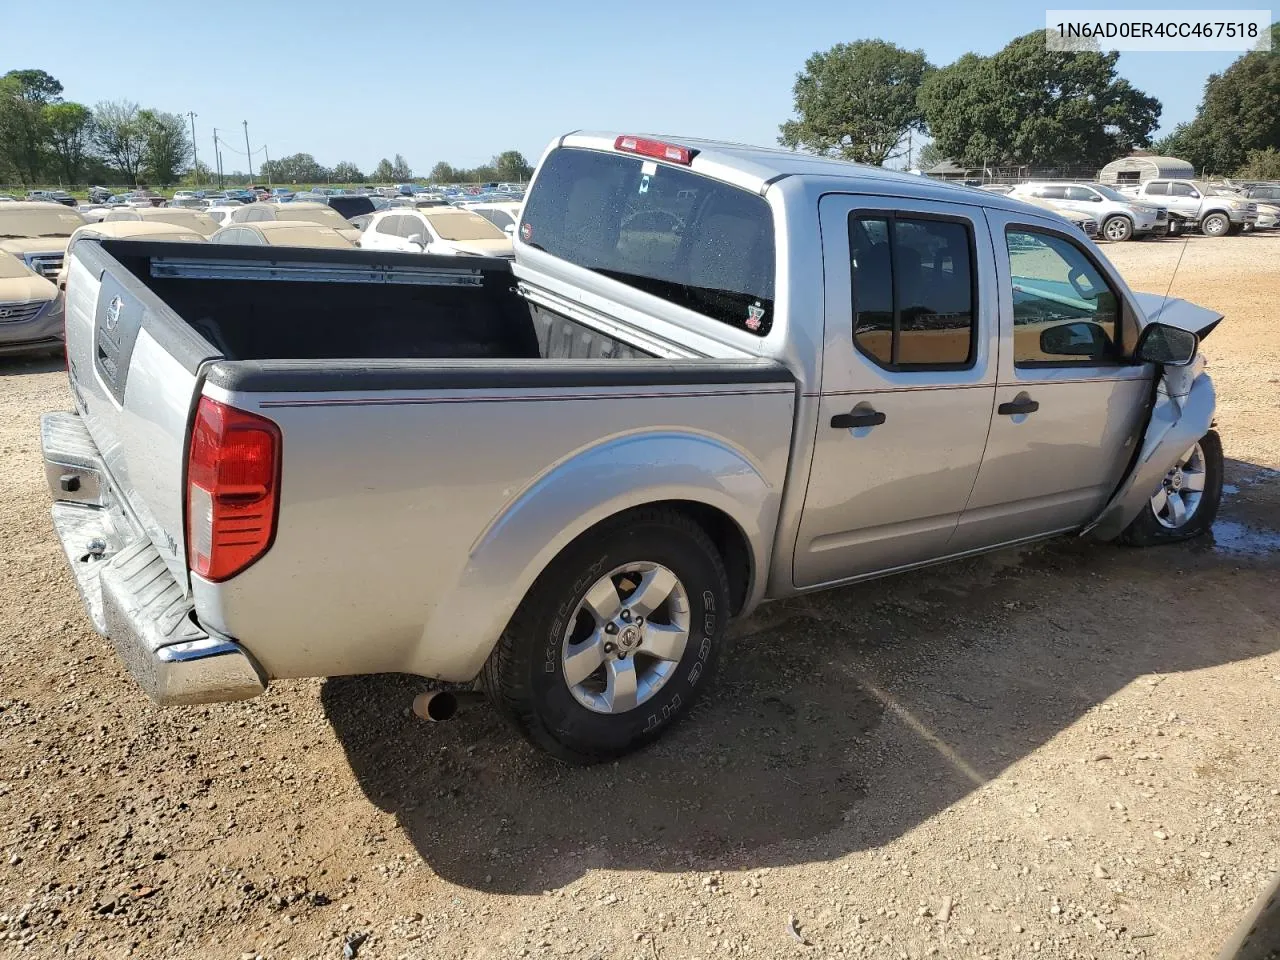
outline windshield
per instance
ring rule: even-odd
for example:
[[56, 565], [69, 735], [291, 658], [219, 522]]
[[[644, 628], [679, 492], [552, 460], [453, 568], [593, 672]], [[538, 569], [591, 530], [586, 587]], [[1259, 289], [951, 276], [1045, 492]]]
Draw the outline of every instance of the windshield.
[[310, 208], [291, 205], [287, 207], [281, 207], [278, 219], [296, 220], [316, 223], [332, 227], [336, 229], [348, 229], [352, 225], [335, 210], [326, 206]]
[[466, 212], [424, 213], [432, 228], [441, 238], [451, 241], [503, 240], [509, 239], [503, 231], [487, 220], [477, 214]]
[[1133, 202], [1134, 198], [1123, 194], [1109, 186], [1100, 184], [1091, 184], [1092, 189], [1100, 193], [1107, 198], [1114, 201], [1129, 203]]
[[88, 222], [81, 214], [62, 206], [50, 205], [48, 209], [37, 209], [30, 207], [10, 208], [6, 205], [0, 208], [0, 237], [17, 238], [40, 237], [69, 237], [76, 228]]

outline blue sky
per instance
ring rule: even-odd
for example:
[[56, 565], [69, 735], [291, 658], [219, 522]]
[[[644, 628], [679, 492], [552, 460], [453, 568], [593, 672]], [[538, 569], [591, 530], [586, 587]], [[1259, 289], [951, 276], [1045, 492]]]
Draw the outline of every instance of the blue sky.
[[[253, 149], [268, 145], [272, 158], [307, 151], [325, 165], [351, 159], [367, 172], [381, 157], [401, 153], [419, 174], [440, 160], [471, 167], [510, 147], [535, 160], [550, 139], [574, 127], [671, 133], [771, 144], [790, 111], [793, 78], [811, 52], [842, 41], [876, 37], [925, 51], [931, 61], [943, 66], [969, 50], [989, 55], [1015, 36], [1044, 26], [1044, 6], [1005, 0], [989, 0], [980, 6], [948, 2], [850, 2], [846, 0], [646, 0], [642, 3], [489, 0], [467, 12], [462, 4], [336, 2], [332, 0], [225, 0], [213, 6], [144, 0], [65, 0], [55, 5], [9, 2], [0, 18], [0, 73], [15, 68], [42, 68], [64, 82], [66, 98], [88, 103], [124, 98], [180, 114], [194, 109], [200, 158], [210, 159], [214, 126], [234, 150], [244, 151], [242, 120], [247, 120]], [[1192, 117], [1208, 74], [1226, 69], [1236, 53], [1125, 53], [1120, 58], [1120, 73], [1163, 102], [1162, 131]], [[244, 158], [224, 149], [224, 167], [243, 169]], [[1115, 8], [1151, 6], [1128, 0]], [[1229, 7], [1200, 0], [1198, 8]]]

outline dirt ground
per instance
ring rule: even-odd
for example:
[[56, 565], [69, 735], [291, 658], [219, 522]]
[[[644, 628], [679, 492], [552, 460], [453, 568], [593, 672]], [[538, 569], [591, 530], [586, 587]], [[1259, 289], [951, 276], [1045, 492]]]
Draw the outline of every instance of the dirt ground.
[[401, 676], [276, 684], [258, 701], [205, 708], [155, 709], [129, 680], [106, 642], [91, 632], [52, 532], [39, 453], [38, 414], [70, 405], [61, 362], [0, 360], [0, 524], [0, 954], [29, 957], [340, 958], [350, 937], [368, 935], [352, 952], [368, 958], [714, 958], [921, 957], [1210, 958], [1280, 861], [1280, 234], [1111, 245], [1105, 249], [1137, 289], [1163, 292], [1181, 255], [1173, 292], [1227, 314], [1205, 346], [1217, 384], [1229, 487], [1212, 540], [1142, 551], [1070, 540], [768, 606], [742, 625], [713, 695], [656, 748], [613, 766], [567, 770], [537, 755], [480, 705], [447, 725], [425, 725], [406, 710], [422, 683]]

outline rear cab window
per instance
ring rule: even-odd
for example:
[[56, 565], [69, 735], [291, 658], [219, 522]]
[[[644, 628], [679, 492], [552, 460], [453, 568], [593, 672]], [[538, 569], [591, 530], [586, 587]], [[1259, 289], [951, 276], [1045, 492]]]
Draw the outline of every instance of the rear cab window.
[[744, 331], [763, 337], [770, 331], [774, 314], [775, 246], [772, 211], [760, 195], [699, 175], [688, 169], [633, 156], [563, 146], [546, 157], [523, 211], [519, 235], [525, 243], [559, 258]]

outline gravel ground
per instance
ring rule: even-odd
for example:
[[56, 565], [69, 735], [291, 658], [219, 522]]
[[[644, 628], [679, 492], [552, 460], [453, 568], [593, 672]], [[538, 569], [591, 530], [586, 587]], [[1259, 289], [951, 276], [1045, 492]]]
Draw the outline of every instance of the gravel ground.
[[447, 725], [425, 725], [406, 710], [420, 683], [404, 676], [280, 683], [251, 703], [157, 710], [140, 694], [85, 618], [52, 532], [38, 448], [38, 413], [69, 406], [61, 362], [0, 361], [0, 483], [6, 548], [0, 563], [0, 953], [32, 957], [339, 958], [351, 937], [361, 958], [424, 958], [962, 957], [1209, 958], [1276, 869], [1280, 836], [1280, 590], [1280, 235], [1115, 244], [1106, 249], [1136, 288], [1162, 292], [1186, 247], [1172, 291], [1228, 315], [1206, 345], [1218, 389], [1229, 488], [1212, 540], [1144, 551], [1067, 540], [766, 607], [742, 625], [717, 687], [691, 720], [651, 750], [618, 764], [584, 770], [559, 768], [513, 737], [484, 706]]

